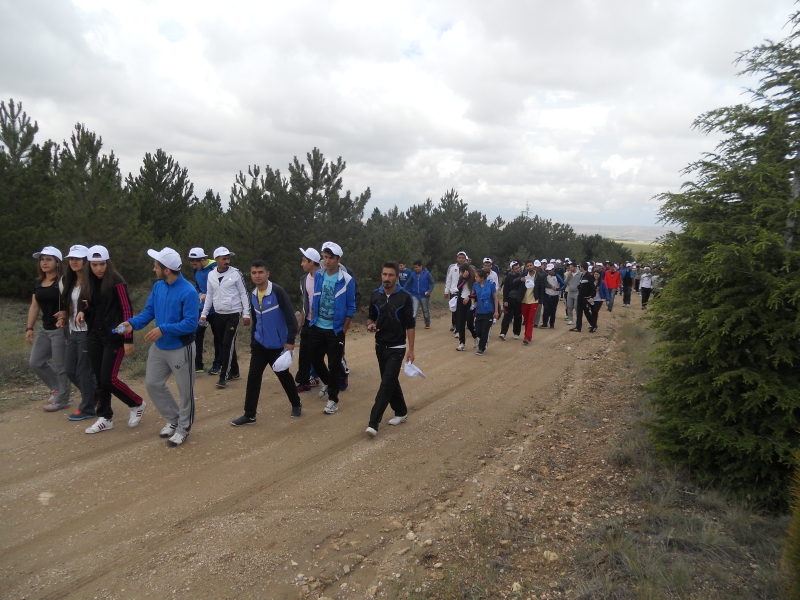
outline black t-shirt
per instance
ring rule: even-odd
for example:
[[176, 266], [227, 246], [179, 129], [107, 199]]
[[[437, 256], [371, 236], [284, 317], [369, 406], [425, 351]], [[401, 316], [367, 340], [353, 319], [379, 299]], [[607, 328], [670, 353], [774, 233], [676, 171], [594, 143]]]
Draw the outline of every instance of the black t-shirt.
[[60, 295], [58, 283], [56, 282], [49, 286], [43, 286], [39, 280], [35, 280], [34, 285], [34, 296], [42, 312], [42, 320], [44, 329], [48, 330], [52, 330], [56, 329], [57, 318], [53, 315], [60, 310]]

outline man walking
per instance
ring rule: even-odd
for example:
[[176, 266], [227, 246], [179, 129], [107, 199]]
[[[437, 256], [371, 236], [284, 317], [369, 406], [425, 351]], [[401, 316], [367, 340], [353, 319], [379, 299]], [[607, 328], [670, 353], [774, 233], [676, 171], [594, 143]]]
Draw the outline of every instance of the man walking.
[[[340, 246], [333, 242], [326, 242], [322, 247], [322, 257], [324, 269], [319, 269], [316, 274], [313, 299], [311, 307], [312, 317], [310, 324], [309, 340], [311, 352], [311, 362], [323, 385], [319, 395], [324, 398], [327, 394], [328, 401], [323, 412], [327, 414], [334, 414], [338, 409], [338, 397], [340, 390], [340, 381], [343, 375], [342, 362], [345, 338], [356, 309], [354, 279], [340, 263], [343, 252]], [[326, 355], [329, 362], [326, 367], [325, 361]]]
[[510, 325], [513, 319], [513, 331], [514, 339], [518, 339], [521, 331], [522, 315], [521, 302], [525, 293], [524, 280], [524, 275], [521, 271], [520, 265], [516, 260], [510, 263], [511, 271], [506, 276], [503, 283], [503, 302], [504, 314], [501, 326], [500, 340], [505, 340]]
[[399, 268], [398, 281], [398, 286], [402, 289], [408, 291], [408, 287], [412, 271], [406, 267], [406, 261], [398, 261]]
[[621, 268], [620, 273], [622, 285], [623, 297], [623, 307], [630, 307], [634, 272], [633, 274], [632, 265], [629, 261], [622, 270]]
[[[189, 434], [195, 415], [194, 385], [195, 337], [199, 304], [196, 290], [181, 274], [181, 257], [175, 250], [166, 247], [160, 251], [149, 249], [147, 254], [154, 259], [154, 271], [158, 280], [153, 287], [143, 311], [138, 315], [123, 323], [126, 335], [142, 329], [154, 319], [156, 326], [144, 336], [144, 342], [156, 342], [149, 348], [146, 370], [146, 386], [149, 397], [167, 422], [159, 435], [167, 440], [167, 446], [175, 447], [184, 443]], [[180, 396], [180, 403], [176, 405], [176, 400], [166, 384], [170, 374], [174, 376]]]
[[596, 290], [593, 277], [590, 268], [589, 263], [585, 262], [580, 264], [580, 272], [578, 292], [577, 315], [577, 322], [575, 327], [568, 330], [574, 332], [581, 332], [584, 314], [589, 323], [590, 331], [596, 327], [596, 321], [593, 315], [590, 304], [595, 296]]
[[[204, 337], [206, 332], [210, 327], [212, 335], [214, 350], [214, 358], [211, 367], [208, 371], [209, 375], [219, 375], [221, 360], [221, 344], [215, 333], [214, 322], [216, 315], [213, 308], [208, 315], [206, 324], [198, 324], [195, 340], [195, 369], [197, 373], [204, 372], [203, 353]], [[208, 260], [203, 248], [195, 247], [189, 251], [189, 261], [194, 271], [195, 285], [199, 298], [199, 306], [198, 319], [206, 298], [208, 274], [216, 267], [216, 261]]]
[[428, 270], [423, 267], [421, 259], [414, 262], [414, 269], [411, 275], [411, 282], [409, 286], [409, 291], [412, 298], [414, 319], [416, 320], [420, 307], [422, 307], [425, 325], [425, 329], [430, 329], [431, 318], [430, 315], [430, 297], [435, 284], [432, 276]]
[[413, 314], [413, 303], [410, 295], [399, 287], [398, 282], [399, 267], [395, 262], [385, 262], [381, 274], [382, 286], [373, 292], [370, 303], [367, 330], [375, 334], [376, 352], [381, 378], [381, 383], [371, 413], [366, 433], [375, 437], [388, 404], [393, 410], [395, 416], [388, 421], [390, 425], [398, 425], [406, 420], [408, 411], [399, 381], [399, 374], [404, 362], [414, 362], [415, 321]]
[[[449, 265], [446, 276], [444, 290], [444, 297], [449, 300], [459, 296], [458, 286], [460, 273], [460, 266], [466, 262], [467, 256], [463, 250], [457, 253], [457, 259], [456, 263]], [[454, 310], [451, 317], [452, 323], [451, 332], [456, 332], [456, 313]]]
[[569, 263], [567, 267], [567, 272], [565, 276], [566, 292], [566, 308], [568, 325], [573, 325], [574, 314], [578, 301], [578, 293], [580, 282], [580, 276], [574, 263]]
[[621, 279], [620, 274], [617, 270], [617, 264], [610, 264], [608, 270], [606, 270], [603, 276], [603, 280], [608, 288], [609, 294], [609, 299], [607, 309], [610, 313], [613, 310], [614, 300], [620, 289], [621, 285]]
[[218, 247], [213, 254], [218, 266], [210, 272], [208, 278], [208, 288], [200, 321], [205, 323], [212, 306], [217, 314], [217, 329], [215, 334], [222, 344], [221, 369], [217, 387], [226, 388], [228, 380], [239, 380], [240, 373], [235, 346], [240, 320], [245, 327], [250, 324], [249, 316], [242, 316], [248, 305], [248, 299], [243, 277], [240, 271], [230, 265], [230, 257], [236, 255], [224, 247]]
[[320, 267], [321, 256], [315, 248], [299, 249], [303, 257], [300, 262], [304, 273], [300, 280], [301, 300], [302, 304], [299, 357], [298, 358], [298, 370], [295, 378], [298, 393], [310, 391], [311, 387], [318, 385], [318, 378], [311, 378], [311, 365], [309, 339], [310, 323], [313, 317], [311, 309], [314, 293], [314, 285], [316, 274]]
[[[255, 287], [249, 297], [249, 309], [252, 323], [251, 332], [251, 360], [248, 373], [243, 415], [231, 421], [232, 426], [255, 424], [258, 404], [264, 371], [268, 365], [272, 367], [284, 351], [289, 352], [293, 351], [298, 328], [295, 314], [287, 294], [283, 288], [269, 281], [269, 271], [265, 262], [257, 259], [251, 265], [250, 275]], [[292, 405], [291, 418], [300, 418], [302, 406], [298, 392], [289, 369], [274, 371]]]
[[533, 328], [539, 327], [541, 321], [544, 313], [544, 308], [546, 299], [547, 275], [544, 268], [547, 264], [546, 260], [543, 262], [538, 260], [534, 262], [536, 269], [536, 273], [534, 277], [534, 295], [539, 304], [539, 309], [535, 312]]

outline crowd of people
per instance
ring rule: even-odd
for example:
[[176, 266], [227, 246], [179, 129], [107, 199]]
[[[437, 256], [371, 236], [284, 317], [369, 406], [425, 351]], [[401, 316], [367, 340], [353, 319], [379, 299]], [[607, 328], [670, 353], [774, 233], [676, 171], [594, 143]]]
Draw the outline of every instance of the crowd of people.
[[[333, 416], [339, 408], [339, 393], [350, 385], [345, 353], [346, 337], [361, 297], [354, 272], [342, 264], [343, 249], [335, 242], [325, 242], [319, 250], [301, 248], [300, 309], [296, 314], [286, 290], [270, 280], [268, 264], [256, 259], [248, 270], [253, 289], [248, 292], [243, 273], [230, 263], [235, 254], [225, 247], [216, 248], [211, 259], [201, 247], [192, 248], [186, 256], [194, 272], [194, 284], [182, 276], [183, 257], [174, 249], [148, 250], [156, 280], [143, 310], [134, 316], [126, 284], [104, 246], [73, 245], [65, 257], [51, 245], [36, 253], [38, 270], [27, 320], [26, 339], [32, 346], [30, 366], [51, 391], [44, 410], [51, 413], [71, 407], [71, 385], [76, 386], [82, 401], [67, 417], [70, 421], [95, 420], [84, 432], [95, 435], [113, 428], [112, 395], [129, 408], [128, 426], [136, 428], [149, 404], [118, 377], [122, 359], [134, 352], [133, 332], [156, 322], [143, 339], [149, 346], [145, 379], [148, 397], [166, 422], [159, 434], [171, 448], [185, 443], [195, 418], [195, 377], [201, 372], [217, 377], [216, 386], [221, 389], [241, 378], [236, 347], [239, 326], [250, 326], [250, 359], [242, 415], [230, 421], [233, 426], [255, 425], [264, 370], [270, 365], [290, 402], [292, 419], [302, 416], [301, 395], [319, 387], [318, 396], [327, 400], [323, 413]], [[591, 333], [597, 331], [601, 307], [613, 311], [616, 296], [622, 294], [623, 307], [630, 308], [633, 292], [641, 296], [641, 308], [645, 310], [657, 282], [648, 265], [576, 262], [567, 259], [511, 261], [501, 280], [500, 269], [488, 257], [476, 268], [463, 250], [447, 270], [443, 292], [452, 313], [450, 330], [458, 340], [457, 351], [466, 351], [468, 331], [478, 356], [487, 353], [493, 327], [502, 316], [498, 339], [505, 342], [510, 332], [526, 346], [532, 342], [533, 328], [555, 328], [561, 302], [571, 332], [582, 332], [584, 317]], [[425, 330], [431, 327], [430, 301], [436, 282], [419, 259], [408, 269], [404, 261], [382, 263], [381, 285], [370, 294], [366, 330], [375, 334], [375, 351], [381, 379], [365, 432], [374, 437], [388, 407], [394, 412], [388, 424], [397, 426], [407, 420], [408, 411], [399, 379], [401, 369], [412, 375], [417, 314], [422, 311]], [[203, 360], [205, 335], [211, 329], [213, 357], [206, 371]], [[180, 396], [177, 401], [166, 383], [173, 376]], [[299, 335], [296, 376], [290, 372]], [[43, 319], [37, 335], [33, 331], [40, 312]]]

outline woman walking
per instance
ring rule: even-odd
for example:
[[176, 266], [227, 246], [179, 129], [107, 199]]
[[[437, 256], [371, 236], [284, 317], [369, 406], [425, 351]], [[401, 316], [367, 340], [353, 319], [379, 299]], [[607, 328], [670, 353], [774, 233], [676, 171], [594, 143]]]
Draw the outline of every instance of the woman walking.
[[90, 248], [87, 253], [88, 264], [84, 271], [79, 299], [81, 309], [76, 316], [76, 322], [80, 327], [85, 322], [88, 330], [87, 347], [96, 385], [96, 422], [85, 431], [89, 434], [97, 433], [113, 428], [113, 411], [111, 407], [111, 394], [115, 396], [130, 408], [129, 427], [135, 427], [140, 422], [146, 406], [146, 402], [117, 377], [123, 356], [132, 354], [134, 349], [132, 332], [123, 336], [113, 331], [120, 323], [131, 320], [132, 310], [125, 281], [115, 270], [106, 247], [97, 245]]
[[[59, 320], [61, 309], [61, 297], [59, 289], [59, 282], [61, 275], [62, 253], [56, 248], [48, 245], [39, 252], [34, 253], [33, 257], [38, 259], [38, 276], [34, 283], [34, 290], [28, 314], [26, 328], [26, 340], [32, 347], [29, 363], [32, 369], [50, 390], [50, 396], [47, 403], [43, 408], [46, 412], [55, 412], [69, 407], [71, 386], [65, 371], [65, 357], [66, 341], [62, 330], [59, 325], [63, 326], [63, 321]], [[34, 328], [40, 310], [42, 314], [42, 324], [34, 340]]]
[[88, 329], [85, 322], [80, 325], [76, 324], [76, 317], [79, 311], [79, 299], [87, 260], [88, 248], [81, 245], [72, 245], [67, 256], [69, 267], [63, 277], [61, 285], [62, 315], [65, 319], [62, 324], [68, 331], [65, 359], [65, 368], [68, 379], [77, 387], [81, 395], [81, 402], [77, 410], [66, 417], [72, 421], [77, 421], [95, 418], [95, 384], [87, 347]]
[[473, 347], [477, 347], [477, 338], [475, 333], [474, 316], [471, 305], [472, 291], [475, 281], [475, 271], [473, 267], [467, 264], [464, 264], [459, 267], [459, 279], [457, 285], [458, 292], [457, 296], [456, 313], [456, 334], [460, 342], [456, 349], [463, 352], [466, 348], [465, 343], [465, 329], [469, 330], [473, 339]]
[[593, 319], [593, 324], [588, 331], [592, 333], [596, 332], [598, 328], [598, 320], [599, 312], [602, 307], [603, 303], [609, 301], [610, 295], [606, 284], [603, 279], [604, 279], [599, 270], [595, 270], [593, 274], [594, 282], [596, 291], [591, 308]]
[[493, 281], [487, 280], [489, 273], [487, 269], [481, 269], [476, 272], [476, 279], [473, 288], [475, 311], [475, 331], [478, 337], [478, 346], [477, 355], [483, 355], [486, 351], [490, 329], [493, 323], [499, 316], [498, 308], [497, 290]]

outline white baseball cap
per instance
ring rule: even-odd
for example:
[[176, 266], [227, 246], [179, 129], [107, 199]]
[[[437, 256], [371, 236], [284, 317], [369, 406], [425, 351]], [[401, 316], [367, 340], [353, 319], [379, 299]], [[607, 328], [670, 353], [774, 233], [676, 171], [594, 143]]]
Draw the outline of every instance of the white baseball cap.
[[46, 255], [56, 257], [59, 261], [63, 260], [61, 252], [56, 248], [52, 246], [46, 246], [39, 252], [33, 253], [33, 257], [38, 259], [42, 255]]
[[88, 249], [87, 256], [87, 260], [90, 262], [100, 262], [109, 260], [110, 258], [108, 251], [105, 246], [98, 245], [94, 245]]
[[214, 250], [213, 256], [214, 258], [215, 259], [221, 256], [235, 256], [235, 253], [231, 252], [225, 247], [219, 247]]
[[189, 251], [188, 256], [191, 259], [199, 259], [206, 258], [207, 256], [202, 247], [194, 247]]
[[482, 260], [483, 263], [490, 262], [488, 263], [493, 263], [492, 259], [488, 257], [487, 257]]
[[171, 248], [165, 247], [160, 252], [156, 250], [150, 249], [147, 252], [148, 256], [161, 263], [165, 267], [174, 272], [179, 272], [181, 267], [182, 261], [178, 252]]
[[329, 241], [322, 244], [322, 250], [329, 250], [332, 254], [341, 258], [343, 254], [341, 247], [337, 244], [333, 242]]
[[466, 258], [468, 258], [468, 256], [466, 252], [464, 251], [459, 251], [457, 254], [457, 256], [462, 255]]
[[88, 248], [80, 244], [71, 246], [67, 255], [66, 254], [66, 258], [86, 258], [88, 254]]
[[510, 268], [513, 268], [513, 266], [518, 265], [519, 265], [519, 262], [515, 260], [512, 260], [509, 265]]
[[542, 264], [540, 260], [535, 260], [533, 264], [534, 264], [535, 267], [541, 267]]
[[550, 263], [546, 266], [545, 270], [553, 270], [555, 268], [554, 264]]
[[320, 263], [321, 258], [319, 253], [316, 249], [312, 248], [305, 249], [299, 248], [304, 257], [311, 261], [315, 263]]

